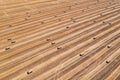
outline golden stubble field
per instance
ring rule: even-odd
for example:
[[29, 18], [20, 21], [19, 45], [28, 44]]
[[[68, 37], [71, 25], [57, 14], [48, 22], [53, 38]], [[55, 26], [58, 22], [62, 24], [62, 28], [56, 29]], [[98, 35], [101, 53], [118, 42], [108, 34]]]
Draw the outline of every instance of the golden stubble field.
[[120, 80], [120, 0], [0, 0], [0, 80]]

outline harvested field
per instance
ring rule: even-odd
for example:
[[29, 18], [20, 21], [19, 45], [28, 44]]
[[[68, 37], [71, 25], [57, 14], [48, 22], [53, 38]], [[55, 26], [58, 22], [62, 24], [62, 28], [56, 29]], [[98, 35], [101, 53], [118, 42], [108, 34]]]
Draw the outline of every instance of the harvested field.
[[120, 0], [0, 0], [0, 80], [120, 80]]

